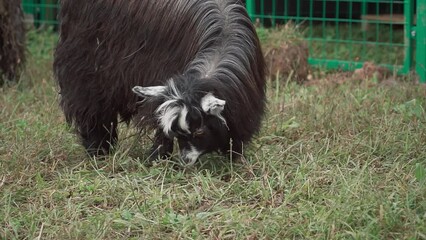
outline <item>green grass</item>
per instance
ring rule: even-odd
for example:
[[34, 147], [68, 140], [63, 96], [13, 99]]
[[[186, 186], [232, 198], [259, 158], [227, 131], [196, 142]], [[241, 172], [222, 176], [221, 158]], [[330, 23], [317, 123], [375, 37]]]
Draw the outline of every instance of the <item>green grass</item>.
[[285, 84], [279, 79], [270, 79], [268, 89], [268, 113], [264, 121], [262, 131], [246, 149], [246, 163], [235, 163], [218, 156], [205, 156], [192, 168], [182, 168], [170, 161], [148, 166], [144, 158], [151, 141], [146, 137], [136, 137], [134, 129], [120, 128], [120, 144], [116, 153], [104, 159], [88, 159], [72, 133], [67, 127], [57, 103], [57, 90], [53, 82], [51, 68], [51, 52], [55, 37], [34, 34], [28, 50], [32, 55], [20, 84], [0, 90], [0, 239], [245, 239], [426, 239], [426, 151], [425, 88], [410, 82], [400, 82], [396, 85], [386, 86], [367, 79], [361, 83], [350, 82], [340, 85], [327, 84], [311, 86], [301, 86], [290, 82]]

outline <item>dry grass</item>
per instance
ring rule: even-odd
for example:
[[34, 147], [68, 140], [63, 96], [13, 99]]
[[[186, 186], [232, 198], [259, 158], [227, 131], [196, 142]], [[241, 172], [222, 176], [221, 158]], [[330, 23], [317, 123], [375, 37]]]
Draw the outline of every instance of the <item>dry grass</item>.
[[300, 83], [306, 81], [310, 72], [310, 67], [308, 64], [308, 58], [309, 56], [307, 43], [302, 38], [299, 28], [291, 22], [288, 22], [287, 24], [277, 29], [272, 29], [258, 28], [258, 33], [261, 40], [264, 44], [263, 50], [264, 52], [266, 62], [268, 66], [268, 71], [272, 77], [278, 77], [282, 79], [281, 81], [288, 80], [296, 81]]

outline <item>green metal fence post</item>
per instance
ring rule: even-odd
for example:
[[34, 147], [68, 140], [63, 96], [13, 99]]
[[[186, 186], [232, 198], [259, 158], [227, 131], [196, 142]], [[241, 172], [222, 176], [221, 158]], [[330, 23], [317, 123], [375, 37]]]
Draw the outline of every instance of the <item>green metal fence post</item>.
[[22, 7], [25, 13], [30, 14], [34, 14], [33, 0], [23, 0], [22, 3]]
[[402, 68], [403, 73], [406, 73], [410, 71], [412, 66], [413, 58], [413, 41], [412, 36], [413, 24], [414, 0], [406, 0], [404, 5], [405, 31], [405, 56], [403, 70]]
[[256, 20], [254, 19], [255, 11], [255, 0], [246, 0], [246, 8], [249, 15], [252, 21]]
[[416, 38], [416, 71], [420, 78], [420, 82], [425, 83], [426, 83], [426, 1], [422, 0], [418, 0], [420, 1], [417, 1], [417, 15]]

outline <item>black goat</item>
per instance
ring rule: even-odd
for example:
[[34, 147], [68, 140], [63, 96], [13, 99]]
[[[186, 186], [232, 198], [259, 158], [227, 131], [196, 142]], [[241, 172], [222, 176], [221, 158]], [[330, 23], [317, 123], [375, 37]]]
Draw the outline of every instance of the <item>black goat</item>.
[[54, 70], [60, 88], [61, 104], [68, 122], [74, 124], [87, 150], [95, 154], [106, 153], [116, 141], [118, 116], [128, 123], [133, 117], [140, 128], [151, 127], [157, 129], [155, 141], [152, 152], [155, 157], [168, 155], [173, 149], [173, 139], [177, 138], [183, 159], [192, 164], [202, 154], [214, 151], [241, 153], [243, 144], [248, 142], [259, 129], [265, 106], [265, 64], [257, 34], [242, 3], [237, 0], [150, 0], [139, 1], [119, 0], [112, 1], [95, 0], [61, 0], [60, 39], [55, 53]]

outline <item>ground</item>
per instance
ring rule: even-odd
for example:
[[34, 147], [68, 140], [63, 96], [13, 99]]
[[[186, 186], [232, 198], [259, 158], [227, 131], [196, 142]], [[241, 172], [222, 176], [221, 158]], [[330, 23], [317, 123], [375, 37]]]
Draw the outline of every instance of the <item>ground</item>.
[[146, 136], [137, 137], [134, 130], [123, 125], [120, 129], [120, 143], [116, 152], [104, 159], [88, 158], [68, 127], [58, 106], [57, 89], [53, 82], [51, 68], [54, 35], [30, 33], [28, 63], [19, 85], [0, 89], [0, 238], [7, 239], [258, 239], [426, 239], [426, 162], [425, 87], [416, 83], [408, 77], [396, 79], [394, 84], [384, 84], [375, 77], [363, 76], [361, 80], [329, 81], [327, 76], [341, 76], [328, 73], [317, 74], [325, 77], [312, 84], [301, 84], [275, 77], [268, 80], [268, 111], [261, 131], [246, 149], [244, 163], [212, 155], [204, 157], [192, 168], [182, 168], [168, 160], [149, 167], [144, 159], [151, 142]]

